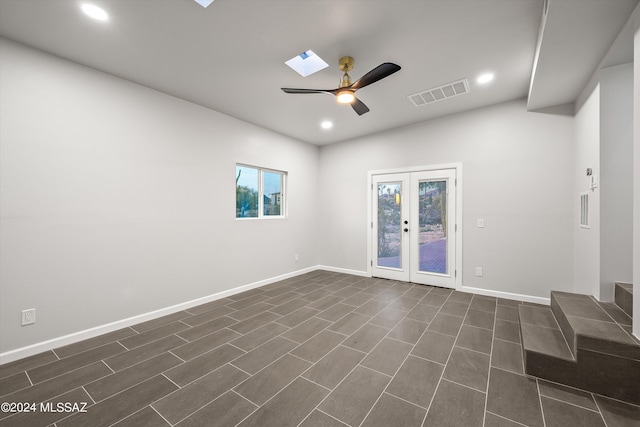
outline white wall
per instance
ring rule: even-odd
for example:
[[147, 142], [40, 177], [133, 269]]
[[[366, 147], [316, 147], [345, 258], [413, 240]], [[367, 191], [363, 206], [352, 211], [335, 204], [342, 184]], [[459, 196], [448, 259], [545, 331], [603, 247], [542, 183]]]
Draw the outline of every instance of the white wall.
[[[319, 149], [115, 77], [0, 39], [0, 181], [1, 207], [0, 240], [0, 353], [210, 295], [242, 285], [318, 265], [316, 201]], [[289, 171], [289, 219], [239, 221], [235, 219], [235, 162]], [[21, 328], [20, 311], [36, 307], [37, 324]], [[300, 254], [300, 262], [294, 262], [294, 253]]]
[[633, 28], [635, 29], [634, 42], [634, 113], [633, 117], [634, 123], [634, 141], [633, 156], [634, 168], [633, 191], [634, 198], [633, 221], [633, 288], [634, 292], [633, 307], [633, 312], [637, 314], [633, 318], [633, 332], [636, 337], [640, 339], [640, 305], [640, 5], [634, 12], [634, 17]]
[[[322, 148], [320, 167], [320, 264], [360, 271], [367, 271], [367, 171], [460, 162], [463, 166], [463, 286], [549, 299], [550, 289], [572, 291], [573, 162], [572, 158], [573, 116], [527, 113], [525, 99], [422, 123]], [[485, 229], [475, 228], [477, 218], [485, 218]], [[475, 277], [475, 266], [484, 267], [484, 277]]]
[[[580, 100], [577, 105], [575, 119], [575, 134], [572, 202], [573, 210], [572, 221], [574, 233], [573, 254], [574, 292], [600, 297], [600, 187], [591, 190], [591, 179], [586, 173], [587, 168], [591, 168], [593, 173], [600, 177], [600, 86], [596, 85], [590, 92], [583, 94], [584, 101]], [[589, 195], [589, 228], [583, 228], [579, 226], [580, 211], [580, 195], [586, 191]]]
[[600, 71], [600, 206], [600, 301], [614, 301], [614, 281], [631, 283], [633, 274], [632, 256], [633, 250], [633, 126], [633, 63], [607, 68]]
[[[602, 301], [612, 301], [614, 281], [631, 282], [633, 273], [632, 257], [633, 173], [633, 64], [627, 64], [598, 70], [589, 84], [583, 91], [576, 103], [575, 133], [574, 216], [574, 292], [592, 295]], [[589, 193], [589, 228], [579, 227], [580, 206], [579, 195], [584, 192]], [[593, 189], [592, 177], [587, 176], [586, 169], [591, 168], [597, 186]]]
[[[588, 189], [585, 167], [597, 168], [600, 161], [598, 148], [600, 87], [587, 90], [574, 116], [526, 112], [523, 99], [423, 123], [319, 149], [103, 73], [0, 39], [0, 353], [228, 290], [250, 283], [320, 265], [362, 272], [367, 271], [367, 171], [458, 162], [463, 164], [463, 286], [492, 292], [547, 298], [551, 289], [595, 294], [599, 291], [600, 229], [578, 230], [578, 192]], [[289, 171], [290, 206], [287, 220], [235, 221], [234, 214], [235, 161]], [[640, 133], [637, 112], [634, 116], [634, 279], [636, 295], [640, 295]], [[635, 111], [640, 111], [640, 34], [635, 32]], [[38, 311], [36, 326], [19, 327], [20, 310], [35, 307]], [[592, 216], [600, 213], [599, 189], [592, 196]], [[476, 218], [485, 218], [485, 229], [475, 228]], [[484, 267], [484, 277], [474, 277], [475, 266]], [[640, 331], [640, 316], [634, 317], [634, 332]], [[640, 313], [640, 298], [635, 297], [634, 310]]]

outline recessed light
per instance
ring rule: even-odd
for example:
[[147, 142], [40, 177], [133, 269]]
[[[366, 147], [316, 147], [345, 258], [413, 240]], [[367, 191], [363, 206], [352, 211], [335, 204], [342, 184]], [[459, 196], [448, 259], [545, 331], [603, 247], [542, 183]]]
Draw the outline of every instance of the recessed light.
[[327, 120], [326, 120], [322, 122], [321, 123], [321, 127], [326, 130], [331, 129], [333, 127], [333, 123], [331, 121]]
[[485, 84], [491, 82], [494, 78], [494, 74], [492, 73], [487, 73], [480, 75], [477, 79], [477, 83], [481, 84]]
[[81, 6], [82, 11], [88, 16], [94, 19], [102, 21], [106, 21], [110, 18], [107, 13], [104, 9], [91, 4], [84, 3]]

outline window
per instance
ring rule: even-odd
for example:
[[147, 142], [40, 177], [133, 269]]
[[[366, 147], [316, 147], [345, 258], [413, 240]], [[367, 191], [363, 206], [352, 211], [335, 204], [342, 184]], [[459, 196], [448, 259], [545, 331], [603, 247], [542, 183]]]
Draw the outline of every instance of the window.
[[279, 171], [238, 164], [236, 166], [236, 218], [248, 218], [281, 217], [285, 217], [285, 204], [286, 196], [285, 194], [286, 172]]

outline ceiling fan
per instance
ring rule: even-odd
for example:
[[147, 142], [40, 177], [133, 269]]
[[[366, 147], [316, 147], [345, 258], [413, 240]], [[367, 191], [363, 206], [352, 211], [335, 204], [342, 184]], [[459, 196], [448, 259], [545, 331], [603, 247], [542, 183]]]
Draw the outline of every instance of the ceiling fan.
[[387, 62], [380, 65], [368, 72], [358, 80], [352, 83], [348, 72], [352, 70], [354, 65], [354, 58], [346, 56], [339, 59], [339, 69], [344, 72], [339, 88], [329, 90], [309, 89], [281, 88], [285, 93], [294, 94], [302, 94], [325, 93], [336, 96], [337, 102], [343, 104], [350, 104], [354, 110], [358, 115], [362, 115], [371, 110], [360, 100], [355, 96], [355, 92], [362, 88], [378, 81], [400, 70], [402, 68], [395, 64]]

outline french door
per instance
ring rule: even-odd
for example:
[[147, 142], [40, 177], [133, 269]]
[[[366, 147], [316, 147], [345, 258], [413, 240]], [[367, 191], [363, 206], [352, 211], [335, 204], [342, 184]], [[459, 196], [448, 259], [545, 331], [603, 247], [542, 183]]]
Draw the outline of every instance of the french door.
[[456, 169], [444, 169], [438, 170], [389, 174], [372, 175], [372, 213], [373, 245], [372, 276], [444, 287], [455, 288], [456, 266], [456, 212]]

